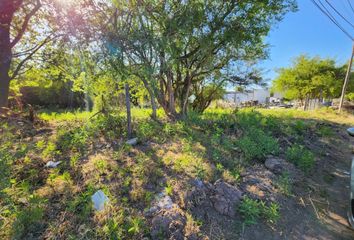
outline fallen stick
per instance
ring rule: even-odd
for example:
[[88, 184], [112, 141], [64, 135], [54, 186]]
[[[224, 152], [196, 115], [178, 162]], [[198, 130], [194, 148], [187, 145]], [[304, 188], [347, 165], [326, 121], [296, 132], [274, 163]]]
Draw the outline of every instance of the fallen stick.
[[320, 217], [316, 208], [312, 200], [310, 195], [309, 194], [309, 199], [313, 208], [314, 208], [314, 210], [318, 219], [320, 219]]

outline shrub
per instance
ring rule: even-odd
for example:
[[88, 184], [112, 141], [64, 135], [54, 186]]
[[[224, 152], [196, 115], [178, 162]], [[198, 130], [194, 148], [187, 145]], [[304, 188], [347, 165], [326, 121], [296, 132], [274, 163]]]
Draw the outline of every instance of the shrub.
[[153, 139], [158, 139], [160, 136], [161, 138], [161, 133], [163, 133], [163, 130], [161, 130], [159, 125], [158, 124], [158, 123], [151, 121], [146, 121], [142, 122], [138, 122], [140, 123], [137, 125], [137, 135], [140, 141], [147, 141]]
[[334, 134], [333, 130], [330, 127], [326, 126], [320, 126], [318, 129], [318, 134], [322, 137], [332, 137]]
[[286, 152], [286, 159], [291, 162], [293, 163], [297, 166], [302, 170], [307, 173], [311, 170], [314, 165], [315, 161], [314, 155], [309, 150], [305, 149], [305, 147], [301, 145], [296, 144], [291, 147], [288, 148]]
[[300, 135], [303, 134], [307, 127], [304, 121], [300, 120], [296, 120], [294, 125], [292, 126], [296, 133]]
[[239, 147], [243, 154], [244, 159], [248, 161], [254, 159], [261, 159], [265, 158], [268, 154], [279, 154], [279, 147], [278, 143], [276, 139], [268, 135], [260, 129], [254, 128], [249, 128], [245, 133], [243, 137], [235, 144]]

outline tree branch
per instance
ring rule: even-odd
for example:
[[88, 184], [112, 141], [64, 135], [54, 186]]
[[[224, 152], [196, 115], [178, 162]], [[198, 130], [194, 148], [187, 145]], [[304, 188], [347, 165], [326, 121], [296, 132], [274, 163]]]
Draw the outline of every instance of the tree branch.
[[41, 5], [41, 4], [40, 0], [37, 0], [36, 3], [35, 7], [26, 15], [23, 23], [21, 28], [16, 36], [10, 44], [11, 49], [12, 48], [17, 44], [24, 34], [28, 26], [28, 24], [32, 16], [40, 9]]
[[51, 40], [52, 40], [51, 35], [50, 35], [40, 44], [26, 57], [18, 64], [15, 70], [11, 76], [10, 78], [11, 80], [15, 78], [18, 74], [21, 69], [25, 63], [27, 61], [32, 58], [33, 55], [43, 46]]

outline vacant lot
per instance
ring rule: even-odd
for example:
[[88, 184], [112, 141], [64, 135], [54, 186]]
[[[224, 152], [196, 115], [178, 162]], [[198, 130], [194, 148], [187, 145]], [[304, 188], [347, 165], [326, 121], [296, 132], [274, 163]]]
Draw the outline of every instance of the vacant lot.
[[[169, 123], [161, 114], [159, 122], [150, 120], [146, 111], [133, 108], [133, 129], [139, 143], [131, 145], [126, 143], [125, 117], [117, 115], [104, 115], [85, 112], [67, 113], [41, 112], [33, 125], [20, 115], [0, 122], [0, 195], [0, 239], [10, 239], [219, 239], [353, 239], [354, 233], [347, 225], [346, 218], [349, 178], [348, 172], [351, 160], [354, 139], [350, 139], [345, 130], [354, 124], [354, 116], [345, 114], [340, 115], [328, 110], [309, 112], [290, 110], [267, 110], [247, 109], [238, 111], [211, 109], [201, 115], [191, 113], [187, 119]], [[102, 212], [93, 209], [91, 196], [98, 190], [102, 190], [109, 200]], [[49, 161], [60, 161], [59, 166], [52, 168], [45, 167]]]

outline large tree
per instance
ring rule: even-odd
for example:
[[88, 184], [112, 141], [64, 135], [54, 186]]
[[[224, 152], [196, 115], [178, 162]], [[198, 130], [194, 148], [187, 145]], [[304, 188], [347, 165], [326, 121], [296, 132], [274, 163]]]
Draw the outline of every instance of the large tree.
[[[213, 0], [203, 1], [126, 1], [116, 0], [111, 4], [99, 1], [90, 1], [98, 6], [95, 11], [95, 21], [101, 26], [102, 39], [109, 55], [119, 61], [119, 66], [126, 69], [126, 73], [138, 76], [144, 83], [153, 100], [155, 98], [169, 116], [174, 117], [186, 114], [189, 103], [188, 99], [192, 93], [201, 83], [210, 84], [207, 79], [215, 75], [223, 74], [231, 63], [235, 61], [249, 62], [266, 57], [266, 45], [263, 41], [273, 24], [280, 20], [286, 12], [295, 8], [294, 0], [218, 1]], [[210, 89], [203, 94], [214, 94]], [[218, 86], [213, 79], [213, 86]]]

